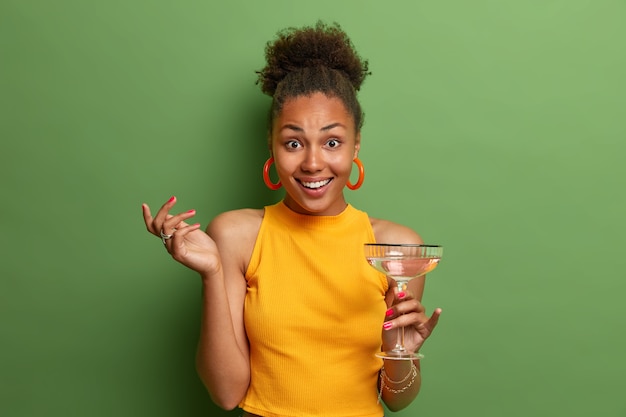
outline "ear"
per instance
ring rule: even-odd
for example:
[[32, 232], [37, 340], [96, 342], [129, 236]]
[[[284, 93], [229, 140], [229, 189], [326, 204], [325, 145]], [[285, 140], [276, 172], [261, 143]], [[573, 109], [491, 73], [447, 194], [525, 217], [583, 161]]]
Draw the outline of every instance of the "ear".
[[358, 132], [355, 139], [355, 146], [353, 159], [358, 157], [359, 149], [360, 151], [361, 139], [361, 134], [362, 133]]

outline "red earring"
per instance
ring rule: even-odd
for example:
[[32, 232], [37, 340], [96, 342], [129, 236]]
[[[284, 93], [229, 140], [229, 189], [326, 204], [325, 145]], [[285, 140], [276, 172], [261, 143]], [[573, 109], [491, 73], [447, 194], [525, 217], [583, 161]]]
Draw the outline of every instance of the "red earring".
[[357, 181], [356, 184], [352, 184], [348, 180], [347, 187], [352, 190], [355, 190], [361, 187], [363, 183], [365, 174], [364, 173], [364, 168], [362, 163], [359, 159], [358, 156], [356, 159], [355, 157], [353, 162], [357, 165], [359, 172], [359, 176]]
[[276, 183], [272, 183], [269, 173], [270, 167], [274, 162], [274, 159], [275, 158], [271, 157], [265, 162], [263, 170], [263, 178], [266, 185], [266, 186], [272, 190], [277, 190], [281, 188], [282, 184], [280, 180]]

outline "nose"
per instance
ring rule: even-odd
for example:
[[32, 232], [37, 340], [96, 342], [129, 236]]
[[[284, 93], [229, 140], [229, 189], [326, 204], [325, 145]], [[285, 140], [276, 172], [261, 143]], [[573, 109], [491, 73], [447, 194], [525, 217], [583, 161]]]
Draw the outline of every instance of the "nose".
[[323, 156], [321, 150], [309, 148], [305, 153], [301, 166], [302, 172], [313, 173], [320, 171], [323, 168], [324, 164]]

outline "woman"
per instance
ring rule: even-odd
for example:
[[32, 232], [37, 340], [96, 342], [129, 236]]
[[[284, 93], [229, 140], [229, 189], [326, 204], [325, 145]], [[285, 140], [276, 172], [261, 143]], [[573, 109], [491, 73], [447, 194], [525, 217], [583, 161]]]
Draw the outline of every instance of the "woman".
[[[204, 233], [197, 224], [188, 224], [196, 211], [170, 214], [176, 203], [175, 196], [165, 203], [154, 217], [145, 203], [142, 209], [148, 232], [161, 237], [171, 257], [201, 274], [203, 292], [202, 324], [197, 355], [197, 369], [214, 402], [225, 409], [242, 408], [247, 416], [383, 416], [381, 398], [392, 411], [404, 408], [417, 396], [421, 383], [418, 361], [382, 361], [374, 353], [394, 345], [397, 327], [405, 326], [405, 344], [417, 352], [437, 324], [441, 309], [427, 317], [420, 302], [425, 280], [413, 279], [406, 292], [399, 292], [390, 280], [370, 267], [363, 257], [364, 242], [423, 243], [418, 234], [405, 226], [373, 218], [349, 205], [344, 198], [344, 186], [356, 189], [363, 180], [362, 168], [356, 185], [349, 182], [353, 162], [361, 169], [359, 157], [363, 116], [356, 94], [368, 72], [368, 63], [359, 57], [348, 37], [338, 25], [328, 26], [320, 22], [316, 26], [284, 30], [266, 48], [267, 66], [258, 73], [262, 91], [272, 97], [268, 134], [270, 155], [263, 174], [270, 188], [284, 187], [286, 194], [282, 202], [260, 209], [245, 209], [226, 212], [213, 219]], [[268, 171], [274, 162], [279, 181], [272, 184]]]

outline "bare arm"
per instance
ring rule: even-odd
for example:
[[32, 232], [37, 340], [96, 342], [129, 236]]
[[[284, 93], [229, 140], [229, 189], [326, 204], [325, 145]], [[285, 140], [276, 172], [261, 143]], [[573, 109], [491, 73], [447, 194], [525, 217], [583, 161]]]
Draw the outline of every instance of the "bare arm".
[[260, 225], [262, 211], [254, 210], [240, 210], [222, 214], [214, 219], [208, 227], [207, 232], [216, 243], [221, 255], [221, 270], [215, 275], [201, 275], [203, 296], [201, 329], [196, 361], [197, 369], [214, 402], [225, 409], [233, 409], [239, 404], [248, 389], [250, 378], [249, 347], [245, 330], [243, 313], [246, 290], [245, 272]]
[[196, 215], [194, 210], [173, 215], [169, 213], [177, 202], [174, 197], [164, 204], [153, 218], [147, 205], [142, 206], [144, 219], [148, 231], [159, 238], [164, 234], [165, 248], [174, 259], [200, 274], [202, 281], [202, 311], [200, 335], [196, 360], [198, 372], [214, 402], [222, 408], [231, 409], [237, 406], [245, 394], [249, 384], [250, 374], [248, 344], [243, 321], [243, 308], [246, 290], [245, 271], [262, 218], [262, 210], [240, 210], [224, 213], [216, 217], [207, 228], [206, 233], [199, 229], [199, 224], [190, 225], [185, 221]]

